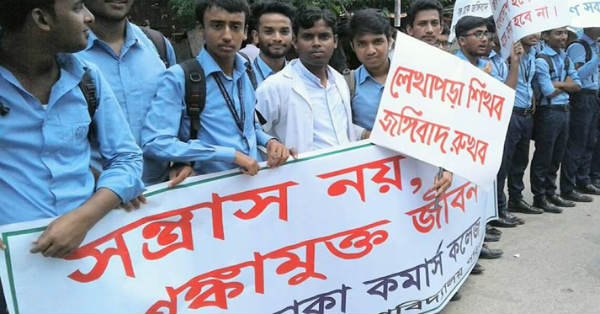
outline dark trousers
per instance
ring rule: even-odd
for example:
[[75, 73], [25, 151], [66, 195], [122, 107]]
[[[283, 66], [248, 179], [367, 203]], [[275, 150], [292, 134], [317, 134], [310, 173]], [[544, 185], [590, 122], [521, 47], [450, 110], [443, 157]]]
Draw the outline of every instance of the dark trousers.
[[594, 93], [576, 93], [571, 102], [569, 116], [569, 136], [565, 155], [561, 166], [560, 185], [561, 193], [569, 193], [573, 191], [576, 186], [591, 184], [590, 175], [591, 162], [594, 149], [596, 145], [598, 114], [598, 99]]
[[567, 143], [569, 128], [569, 114], [567, 106], [540, 106], [535, 117], [535, 123], [533, 132], [535, 140], [535, 150], [531, 164], [530, 177], [532, 191], [534, 195], [534, 201], [540, 201], [546, 197], [555, 194], [557, 188], [556, 183], [557, 172], [563, 159]]
[[517, 201], [522, 199], [522, 191], [524, 190], [523, 177], [529, 161], [529, 149], [533, 126], [533, 116], [530, 112], [516, 108], [512, 114], [509, 124], [505, 141], [502, 162], [497, 177], [498, 208], [500, 216], [505, 216], [507, 204], [506, 197], [504, 191], [505, 180], [508, 178], [508, 183], [509, 199]]
[[592, 150], [592, 158], [590, 163], [591, 165], [591, 169], [590, 176], [592, 180], [600, 180], [600, 114], [599, 112], [598, 122], [596, 126], [593, 126], [595, 129], [597, 133], [597, 140], [595, 146]]

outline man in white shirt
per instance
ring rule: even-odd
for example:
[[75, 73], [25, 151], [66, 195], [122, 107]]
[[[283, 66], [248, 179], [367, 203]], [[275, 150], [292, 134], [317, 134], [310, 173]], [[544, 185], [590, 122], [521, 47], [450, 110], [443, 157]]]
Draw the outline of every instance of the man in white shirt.
[[310, 7], [298, 11], [293, 27], [295, 36], [294, 45], [299, 58], [290, 62], [285, 68], [263, 83], [257, 90], [257, 109], [267, 121], [263, 127], [265, 131], [280, 139], [284, 144], [300, 153], [345, 144], [360, 139], [363, 129], [352, 124], [349, 90], [342, 75], [329, 66], [328, 63], [337, 45], [335, 16], [329, 10]]

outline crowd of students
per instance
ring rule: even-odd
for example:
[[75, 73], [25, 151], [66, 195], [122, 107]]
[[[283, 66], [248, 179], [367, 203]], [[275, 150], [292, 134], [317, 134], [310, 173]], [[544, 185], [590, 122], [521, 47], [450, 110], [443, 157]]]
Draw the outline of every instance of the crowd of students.
[[[175, 53], [169, 41], [126, 20], [134, 0], [5, 0], [0, 3], [0, 148], [0, 224], [56, 217], [30, 250], [48, 257], [65, 257], [80, 245], [89, 229], [112, 209], [120, 205], [128, 211], [144, 203], [143, 186], [167, 181], [173, 187], [189, 176], [237, 168], [249, 176], [258, 173], [260, 161], [266, 160], [268, 167], [278, 167], [292, 155], [369, 138], [390, 67], [391, 49], [410, 49], [393, 45], [393, 31], [387, 16], [375, 8], [355, 11], [344, 26], [329, 10], [313, 7], [296, 9], [287, 3], [269, 0], [249, 6], [245, 0], [200, 0], [194, 8], [205, 46], [193, 60], [175, 60]], [[514, 227], [525, 222], [511, 212], [530, 214], [561, 213], [560, 207], [574, 207], [576, 202], [592, 202], [588, 194], [600, 195], [600, 146], [597, 142], [599, 102], [598, 97], [598, 28], [585, 29], [579, 39], [567, 47], [567, 28], [559, 28], [526, 37], [514, 44], [509, 59], [501, 59], [493, 20], [467, 16], [456, 23], [456, 56], [480, 68], [516, 91], [515, 104], [507, 133], [502, 164], [497, 175], [499, 219], [489, 224], [485, 241], [499, 241], [501, 231], [493, 227]], [[448, 26], [442, 21], [442, 6], [435, 0], [414, 0], [406, 16], [406, 34], [447, 51]], [[341, 26], [361, 66], [341, 74], [329, 65], [336, 49]], [[532, 206], [523, 199], [523, 176], [529, 162], [530, 138], [535, 138], [535, 150], [531, 165]], [[453, 174], [442, 169], [433, 181], [437, 195], [443, 194], [452, 183]], [[248, 36], [254, 39], [258, 53], [238, 52]], [[480, 258], [498, 258], [503, 252], [484, 245]], [[560, 167], [560, 195], [555, 181]], [[508, 202], [503, 190], [506, 180], [509, 194]], [[483, 269], [478, 263], [472, 273], [480, 273]], [[286, 59], [292, 49], [298, 58]], [[249, 20], [254, 27], [247, 33]]]

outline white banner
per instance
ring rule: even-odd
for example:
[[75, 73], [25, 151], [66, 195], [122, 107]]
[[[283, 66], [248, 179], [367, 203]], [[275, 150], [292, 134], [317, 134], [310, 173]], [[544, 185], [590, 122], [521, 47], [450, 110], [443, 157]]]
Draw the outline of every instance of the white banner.
[[[481, 70], [443, 51], [399, 32], [397, 39], [397, 47], [411, 47], [411, 49], [396, 49], [371, 137], [372, 142], [381, 145], [426, 162], [449, 170], [479, 184], [486, 185], [492, 182], [495, 178], [501, 162], [506, 131], [510, 120], [515, 94], [513, 90]], [[435, 60], [435, 62], [423, 62], [423, 60]]]
[[571, 26], [582, 28], [591, 27], [600, 27], [600, 1], [578, 0], [569, 0], [569, 10], [571, 14], [572, 19]]
[[457, 21], [461, 18], [465, 16], [474, 16], [486, 18], [492, 16], [492, 11], [488, 0], [457, 0], [454, 5], [452, 23], [449, 38], [450, 42], [454, 41], [455, 37], [455, 28]]
[[418, 313], [435, 313], [440, 311], [465, 280], [477, 259], [485, 233], [485, 223], [495, 206], [494, 194], [455, 176], [454, 184], [436, 205], [431, 188], [436, 168], [388, 150], [362, 142], [355, 145], [304, 158], [273, 170], [263, 168], [255, 178], [231, 172], [194, 178], [172, 190], [157, 185], [147, 194], [148, 204], [136, 212], [113, 211], [90, 231], [79, 249], [66, 259], [54, 259], [28, 253], [33, 242], [51, 220], [1, 226], [2, 238], [8, 247], [0, 264], [3, 287], [11, 313], [375, 313], [392, 311]]
[[513, 43], [528, 35], [544, 31], [550, 29], [567, 26], [571, 24], [571, 14], [569, 11], [569, 6], [567, 0], [490, 0], [491, 7], [493, 12], [501, 47], [501, 57], [508, 58]]

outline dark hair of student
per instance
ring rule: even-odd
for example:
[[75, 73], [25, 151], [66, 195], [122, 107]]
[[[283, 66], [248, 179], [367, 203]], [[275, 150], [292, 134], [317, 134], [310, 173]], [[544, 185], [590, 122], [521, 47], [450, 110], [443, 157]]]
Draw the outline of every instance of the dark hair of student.
[[196, 3], [195, 12], [197, 21], [203, 26], [203, 20], [205, 12], [211, 8], [215, 7], [217, 8], [221, 8], [230, 13], [245, 13], [246, 23], [248, 22], [248, 18], [250, 14], [250, 10], [248, 4], [246, 0], [201, 0]]
[[407, 12], [407, 25], [414, 26], [414, 21], [418, 13], [422, 11], [429, 10], [434, 10], [438, 11], [438, 15], [441, 21], [443, 7], [438, 0], [417, 0], [412, 3]]
[[249, 21], [249, 30], [257, 30], [259, 21], [261, 16], [265, 14], [275, 13], [280, 14], [289, 18], [293, 22], [296, 13], [296, 9], [290, 4], [283, 2], [269, 0], [267, 1], [263, 1], [257, 2], [251, 6], [251, 15]]
[[331, 28], [334, 34], [338, 33], [337, 32], [337, 25], [336, 18], [332, 11], [328, 9], [323, 9], [316, 7], [308, 7], [304, 8], [301, 8], [297, 13], [295, 18], [293, 22], [293, 30], [295, 35], [298, 35], [299, 28], [307, 29], [312, 28], [317, 21], [323, 20], [327, 26]]
[[44, 9], [54, 15], [54, 0], [0, 0], [0, 27], [6, 31], [16, 31], [22, 29], [25, 23], [28, 14], [36, 8]]
[[493, 17], [491, 16], [487, 18], [486, 19], [486, 24], [488, 32], [492, 33], [496, 33], [496, 25]]
[[472, 16], [464, 16], [457, 22], [455, 28], [456, 36], [458, 37], [466, 35], [469, 31], [475, 28], [483, 26], [487, 28], [488, 25], [485, 18]]
[[349, 22], [349, 34], [353, 37], [357, 35], [370, 34], [377, 34], [375, 35], [383, 34], [389, 39], [392, 35], [392, 29], [389, 20], [383, 12], [379, 10], [370, 8], [356, 11]]

